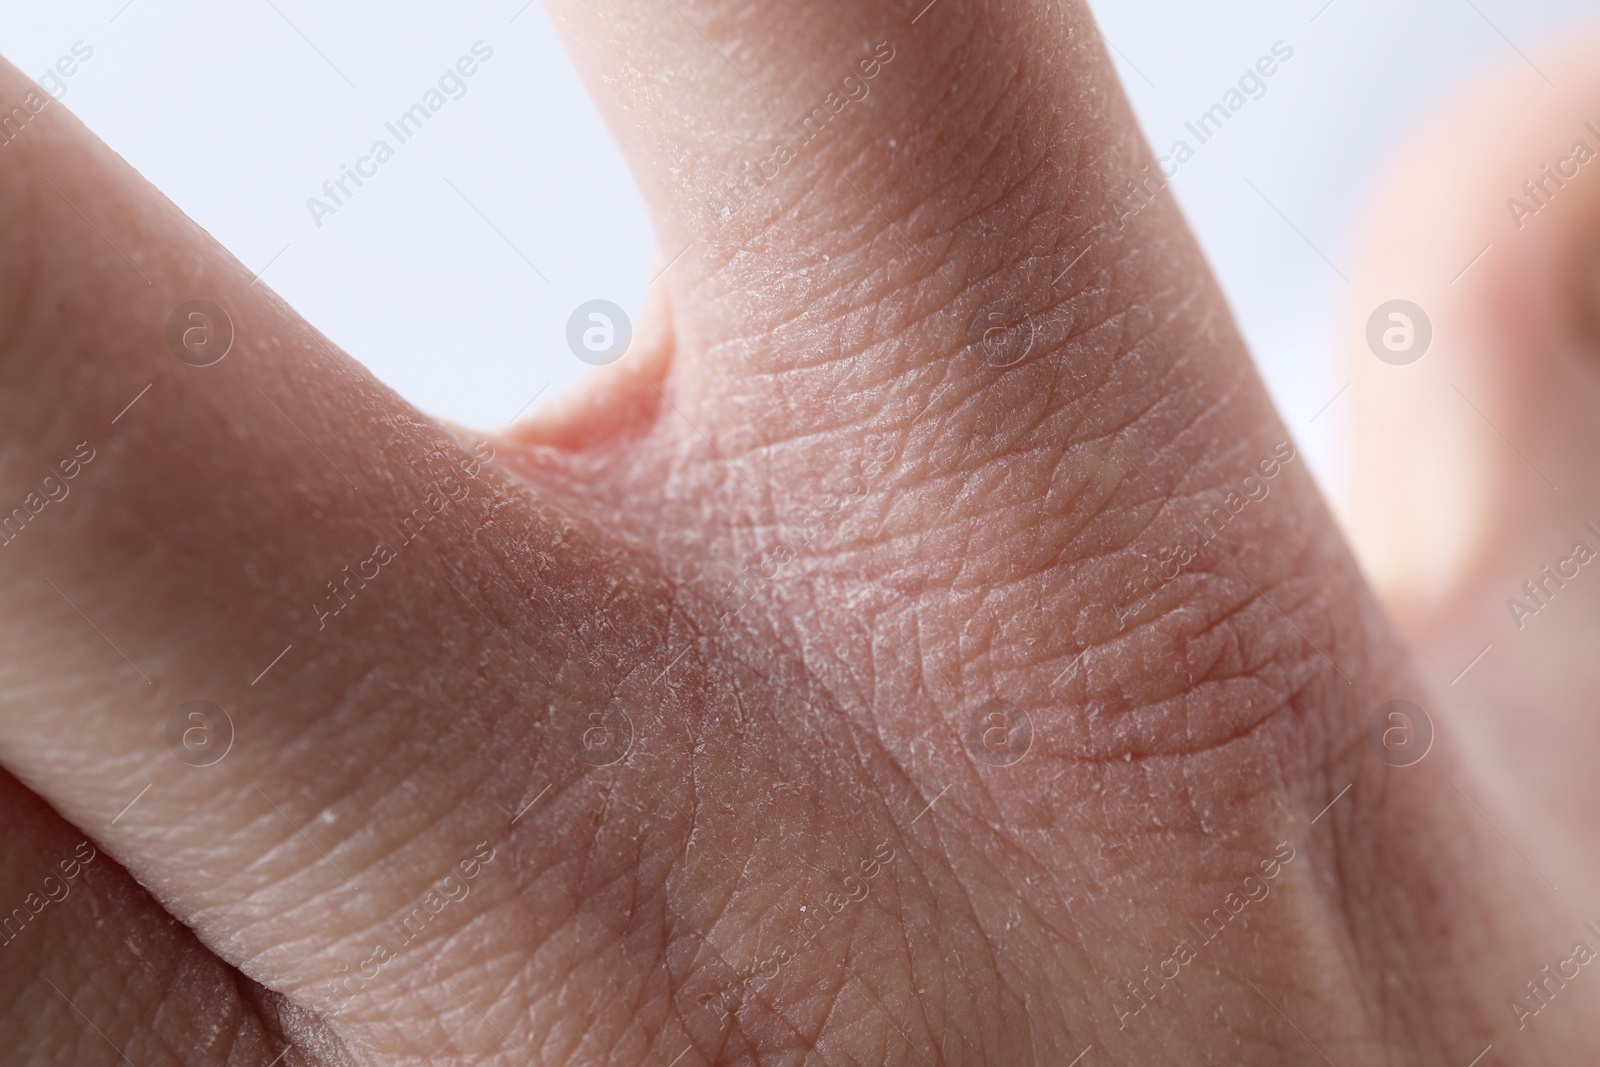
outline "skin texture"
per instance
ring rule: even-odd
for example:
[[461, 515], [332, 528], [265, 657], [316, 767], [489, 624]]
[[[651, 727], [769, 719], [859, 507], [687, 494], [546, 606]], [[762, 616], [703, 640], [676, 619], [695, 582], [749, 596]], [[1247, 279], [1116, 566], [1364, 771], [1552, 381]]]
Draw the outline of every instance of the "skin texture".
[[[0, 742], [3, 902], [23, 905], [81, 844], [96, 856], [0, 950], [0, 1045], [28, 1064], [240, 1064], [1465, 1064], [1492, 1042], [1507, 1063], [1585, 1062], [1600, 981], [1574, 980], [1524, 1029], [1505, 1002], [1586, 934], [1582, 825], [1557, 819], [1517, 823], [1515, 838], [1565, 891], [1546, 885], [1494, 828], [1540, 770], [1535, 759], [1483, 760], [1495, 692], [1459, 724], [1443, 699], [1430, 624], [1405, 616], [1425, 666], [1412, 667], [1267, 399], [1204, 263], [1169, 197], [1120, 222], [1111, 193], [1149, 158], [1086, 13], [1075, 5], [941, 4], [925, 12], [832, 2], [554, 3], [550, 6], [646, 193], [667, 270], [627, 359], [536, 420], [490, 438], [434, 423], [338, 352], [54, 103], [0, 150], [0, 502], [23, 501], [79, 456], [70, 484], [0, 549]], [[198, 368], [175, 359], [163, 336], [174, 307], [199, 297], [226, 308], [236, 339], [222, 362]], [[1396, 768], [1374, 756], [1368, 719], [1393, 698], [1429, 706], [1439, 735], [1422, 763]], [[173, 709], [199, 698], [225, 707], [235, 734], [220, 763], [188, 766], [167, 745]], [[730, 206], [727, 185], [816, 106], [820, 132]], [[970, 323], [998, 300], [1011, 338], [991, 359]], [[0, 100], [25, 99], [29, 83], [6, 67]], [[1549, 702], [1553, 731], [1581, 706]]]

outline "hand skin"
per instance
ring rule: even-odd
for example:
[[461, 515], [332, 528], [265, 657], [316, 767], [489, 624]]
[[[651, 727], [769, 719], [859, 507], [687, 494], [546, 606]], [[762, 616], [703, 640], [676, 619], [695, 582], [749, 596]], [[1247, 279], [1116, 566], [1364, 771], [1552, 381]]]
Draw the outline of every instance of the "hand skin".
[[[0, 502], [20, 501], [85, 440], [97, 457], [0, 551], [0, 731], [1, 909], [23, 904], [82, 840], [99, 856], [0, 949], [0, 1048], [26, 1064], [608, 1064], [1448, 1064], [1588, 1062], [1600, 980], [1572, 979], [1520, 1030], [1506, 1003], [1586, 934], [1593, 874], [1583, 827], [1558, 819], [1502, 820], [1535, 762], [1477, 760], [1491, 711], [1458, 726], [1434, 661], [1414, 670], [1331, 521], [1170, 197], [1115, 225], [1111, 189], [1149, 159], [1087, 14], [1075, 4], [897, 5], [552, 0], [550, 6], [647, 196], [662, 250], [688, 249], [657, 285], [631, 353], [553, 411], [488, 440], [432, 422], [373, 381], [53, 103], [0, 150]], [[882, 44], [892, 48], [870, 85], [727, 219], [706, 202]], [[224, 361], [201, 369], [176, 360], [162, 338], [173, 308], [199, 297], [227, 308], [237, 339]], [[237, 731], [226, 757], [208, 768], [179, 763], [165, 741], [172, 709], [195, 698], [225, 706]], [[1439, 736], [1421, 763], [1395, 768], [1373, 757], [1367, 719], [1392, 698], [1429, 707]], [[1033, 346], [1014, 365], [993, 367], [968, 337], [974, 313], [1000, 299], [1032, 316]], [[1015, 763], [968, 741], [992, 700], [1027, 713], [1032, 742]], [[1168, 561], [1221, 504], [1229, 517], [1180, 569]], [[625, 756], [584, 747], [622, 720], [631, 723]], [[22, 100], [30, 85], [5, 67], [0, 99]], [[1555, 731], [1578, 700], [1541, 709]], [[1266, 484], [1235, 511], [1229, 492]]]

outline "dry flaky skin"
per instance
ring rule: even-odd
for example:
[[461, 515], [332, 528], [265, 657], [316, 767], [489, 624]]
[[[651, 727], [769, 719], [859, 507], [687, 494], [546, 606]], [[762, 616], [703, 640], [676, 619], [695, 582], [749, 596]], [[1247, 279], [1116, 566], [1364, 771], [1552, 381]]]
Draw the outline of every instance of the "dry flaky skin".
[[[1086, 15], [1075, 7], [946, 1], [925, 12], [839, 2], [650, 4], [552, 3], [646, 191], [671, 266], [630, 357], [552, 415], [488, 443], [436, 426], [343, 357], [53, 103], [0, 152], [0, 506], [22, 501], [83, 442], [94, 456], [0, 551], [0, 760], [8, 770], [1, 908], [23, 906], [83, 840], [97, 855], [0, 950], [0, 1049], [8, 1064], [273, 1064], [1464, 1064], [1492, 1041], [1528, 1063], [1581, 1061], [1592, 983], [1519, 1033], [1503, 1002], [1582, 932], [1582, 894], [1547, 894], [1461, 796], [1475, 793], [1446, 729], [1422, 764], [1393, 769], [1371, 756], [1364, 731], [1373, 707], [1396, 697], [1427, 703], [1264, 395], [1204, 264], [1168, 199], [1119, 224], [1107, 195], [1146, 155]], [[747, 161], [768, 158], [783, 116], [805, 114], [874, 56], [867, 92], [724, 218], [706, 208]], [[174, 307], [199, 297], [226, 308], [237, 337], [224, 361], [201, 369], [175, 360], [162, 336]], [[221, 763], [185, 766], [165, 741], [171, 710], [194, 698], [224, 705], [237, 734]], [[1032, 316], [1033, 347], [1013, 366], [993, 367], [967, 339], [974, 312], [999, 299]], [[1032, 745], [1015, 763], [980, 742], [991, 701], [1027, 714]], [[8, 106], [31, 90], [9, 67], [0, 82]]]

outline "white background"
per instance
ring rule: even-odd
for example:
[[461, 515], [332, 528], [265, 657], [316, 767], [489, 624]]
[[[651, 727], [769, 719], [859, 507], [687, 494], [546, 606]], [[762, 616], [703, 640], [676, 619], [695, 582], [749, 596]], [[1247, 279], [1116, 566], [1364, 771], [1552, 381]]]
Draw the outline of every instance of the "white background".
[[[66, 84], [65, 104], [335, 342], [418, 406], [466, 425], [491, 426], [510, 419], [544, 387], [541, 404], [588, 369], [565, 348], [565, 324], [576, 304], [601, 296], [637, 313], [655, 252], [641, 201], [539, 5], [510, 0], [426, 4], [411, 0], [93, 0], [63, 4], [0, 0], [0, 53], [37, 78], [81, 39], [95, 54]], [[1570, 0], [1097, 0], [1092, 4], [1150, 140], [1161, 152], [1277, 40], [1295, 49], [1260, 100], [1253, 101], [1183, 167], [1173, 184], [1225, 288], [1280, 409], [1330, 492], [1337, 495], [1341, 433], [1338, 404], [1310, 422], [1341, 386], [1332, 335], [1354, 223], [1385, 158], [1437, 99], [1490, 64], [1512, 61], [1595, 17], [1600, 4]], [[337, 213], [316, 227], [305, 201], [368, 148], [383, 130], [480, 38], [495, 49], [460, 100], [451, 102]]]

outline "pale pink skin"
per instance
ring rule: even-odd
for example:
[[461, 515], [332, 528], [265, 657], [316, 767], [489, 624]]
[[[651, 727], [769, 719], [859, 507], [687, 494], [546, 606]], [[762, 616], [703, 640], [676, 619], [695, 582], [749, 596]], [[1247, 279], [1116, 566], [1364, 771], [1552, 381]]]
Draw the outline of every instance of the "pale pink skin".
[[[1087, 15], [1077, 6], [945, 0], [917, 20], [899, 4], [550, 1], [652, 208], [666, 271], [628, 357], [528, 424], [491, 436], [438, 425], [372, 380], [52, 102], [0, 150], [0, 507], [38, 510], [0, 550], [1, 908], [28, 912], [0, 949], [0, 1043], [20, 1064], [252, 1064], [961, 1064], [1435, 1064], [1592, 1062], [1600, 979], [1570, 959], [1594, 908], [1592, 653], [1600, 578], [1573, 585], [1548, 631], [1448, 684], [1480, 642], [1470, 620], [1567, 547], [1594, 481], [1592, 321], [1571, 234], [1593, 232], [1600, 184], [1552, 205], [1562, 222], [1437, 302], [1437, 337], [1457, 338], [1483, 320], [1471, 364], [1561, 483], [1560, 507], [1484, 457], [1477, 499], [1442, 493], [1424, 513], [1456, 537], [1444, 576], [1411, 583], [1394, 499], [1454, 484], [1434, 451], [1403, 448], [1390, 420], [1363, 443], [1354, 526], [1423, 657], [1412, 666], [1273, 409], [1169, 192], [1119, 223], [1111, 191], [1150, 160]], [[1493, 99], [1521, 102], [1446, 171], [1500, 212], [1500, 174], [1530, 174], [1600, 87], [1590, 51], [1549, 58], [1562, 94], [1510, 80]], [[1445, 268], [1376, 242], [1352, 290], [1353, 408], [1399, 404], [1404, 434], [1482, 456], [1481, 427], [1430, 418], [1438, 382], [1375, 365], [1359, 336], [1372, 296], [1421, 290]], [[1373, 232], [1415, 228], [1408, 249], [1481, 244], [1469, 211], [1449, 212], [1436, 155], [1395, 181]], [[837, 85], [857, 95], [720, 221], [706, 203]], [[226, 308], [236, 340], [214, 366], [180, 363], [163, 337], [174, 307], [200, 297]], [[168, 750], [168, 716], [193, 698], [223, 705], [236, 733], [221, 763], [188, 767]], [[1399, 698], [1427, 708], [1437, 735], [1425, 760], [1393, 768], [1368, 743], [1373, 709]], [[999, 299], [1031, 316], [1032, 347], [1012, 366], [989, 365], [968, 321]], [[1026, 712], [1032, 740], [1020, 761], [982, 740], [991, 701]], [[1545, 966], [1580, 969], [1527, 1019], [1508, 1005]], [[0, 92], [8, 109], [34, 90], [6, 66]], [[1415, 366], [1454, 381], [1446, 354]]]

